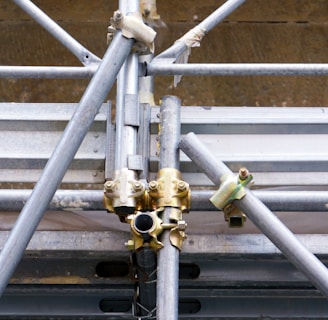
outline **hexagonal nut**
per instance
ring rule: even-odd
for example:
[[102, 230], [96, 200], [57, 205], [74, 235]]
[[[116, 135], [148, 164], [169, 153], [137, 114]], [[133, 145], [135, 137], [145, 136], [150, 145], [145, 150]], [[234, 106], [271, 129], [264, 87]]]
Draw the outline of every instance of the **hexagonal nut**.
[[177, 222], [177, 226], [180, 231], [182, 231], [186, 230], [187, 226], [187, 224], [184, 220], [180, 220]]
[[114, 181], [106, 181], [104, 185], [105, 190], [108, 192], [112, 192], [114, 188]]
[[134, 250], [135, 248], [135, 244], [134, 240], [129, 240], [125, 243], [125, 247], [126, 246], [128, 250]]

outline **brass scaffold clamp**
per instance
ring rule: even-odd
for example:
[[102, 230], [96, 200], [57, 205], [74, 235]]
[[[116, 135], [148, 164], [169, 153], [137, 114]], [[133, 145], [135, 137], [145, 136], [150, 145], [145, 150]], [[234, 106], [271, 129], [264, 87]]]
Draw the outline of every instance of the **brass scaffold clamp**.
[[113, 180], [105, 182], [104, 187], [104, 206], [109, 212], [116, 213], [119, 217], [122, 222], [126, 222], [125, 220], [128, 215], [133, 213], [137, 211], [143, 210], [148, 207], [148, 197], [145, 185], [141, 182], [136, 180], [132, 171], [127, 168], [123, 168], [115, 172], [115, 176]]
[[182, 180], [180, 171], [173, 168], [164, 168], [158, 171], [158, 180], [150, 181], [148, 187], [149, 199], [151, 208], [158, 213], [160, 213], [164, 211], [166, 207], [171, 207], [169, 219], [170, 223], [162, 223], [162, 229], [170, 230], [170, 240], [171, 244], [181, 250], [183, 241], [186, 237], [185, 230], [187, 225], [183, 219], [182, 221], [182, 213], [187, 213], [190, 209], [190, 189], [189, 184]]
[[238, 209], [233, 203], [234, 200], [239, 200], [243, 198], [246, 194], [245, 188], [251, 184], [253, 177], [246, 168], [240, 168], [238, 175], [226, 175], [221, 178], [221, 184], [219, 188], [213, 195], [210, 199], [214, 206], [223, 211], [225, 219], [230, 227], [242, 227], [246, 219], [245, 214]]

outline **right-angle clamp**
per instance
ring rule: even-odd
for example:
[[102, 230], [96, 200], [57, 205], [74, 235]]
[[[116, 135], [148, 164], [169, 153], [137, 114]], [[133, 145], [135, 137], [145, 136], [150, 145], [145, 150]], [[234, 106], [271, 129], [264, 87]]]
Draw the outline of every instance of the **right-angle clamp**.
[[233, 203], [234, 200], [238, 200], [243, 198], [246, 194], [245, 188], [250, 184], [253, 178], [246, 168], [240, 168], [238, 175], [226, 175], [221, 178], [221, 184], [219, 188], [209, 200], [219, 209], [223, 211], [225, 215], [225, 219], [228, 223], [230, 227], [242, 227], [246, 219], [245, 214], [240, 211]]

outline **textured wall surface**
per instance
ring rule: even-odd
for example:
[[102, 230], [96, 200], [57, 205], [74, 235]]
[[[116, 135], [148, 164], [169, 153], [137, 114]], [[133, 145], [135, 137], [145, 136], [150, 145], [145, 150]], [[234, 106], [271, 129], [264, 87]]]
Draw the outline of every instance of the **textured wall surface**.
[[[249, 0], [204, 38], [200, 48], [193, 48], [190, 62], [259, 62], [328, 63], [328, 1], [324, 0], [273, 0], [269, 1]], [[177, 88], [172, 87], [173, 77], [161, 76], [155, 78], [155, 94], [157, 103], [162, 95], [178, 95], [182, 100], [183, 105], [276, 106], [328, 106], [328, 77], [270, 77], [266, 76], [226, 77], [206, 77], [202, 76], [184, 77]], [[13, 3], [7, 0], [0, 0], [0, 65], [79, 65], [79, 61]], [[106, 34], [109, 18], [117, 7], [117, 1], [95, 0], [91, 1], [83, 0], [77, 1], [63, 0], [59, 1], [47, 0], [37, 0], [37, 4], [80, 42], [101, 57], [106, 49]], [[89, 80], [0, 79], [0, 101], [35, 102], [78, 102]], [[205, 2], [190, 0], [186, 1], [158, 0], [158, 11], [167, 27], [157, 29], [156, 53], [161, 52], [187, 31], [213, 11], [225, 1], [210, 0]], [[115, 98], [115, 88], [108, 97]]]

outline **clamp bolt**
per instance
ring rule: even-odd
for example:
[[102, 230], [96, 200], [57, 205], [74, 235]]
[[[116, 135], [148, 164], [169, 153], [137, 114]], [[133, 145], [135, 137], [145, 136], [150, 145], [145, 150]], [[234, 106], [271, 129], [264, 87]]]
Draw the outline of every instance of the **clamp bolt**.
[[184, 181], [179, 181], [177, 185], [177, 187], [179, 191], [183, 191], [186, 190], [186, 185]]
[[158, 182], [156, 181], [153, 181], [149, 182], [149, 190], [154, 191], [156, 191], [158, 188]]
[[129, 240], [125, 243], [125, 247], [126, 246], [128, 250], [134, 250], [135, 246], [134, 240]]
[[112, 181], [108, 181], [105, 183], [105, 187], [106, 191], [110, 191], [109, 192], [113, 191], [114, 187], [114, 182]]
[[183, 231], [185, 231], [187, 226], [187, 223], [183, 220], [179, 220], [177, 223], [178, 230]]
[[113, 19], [114, 22], [117, 23], [123, 19], [123, 15], [121, 11], [118, 10], [114, 12]]
[[142, 182], [141, 184], [139, 181], [135, 181], [133, 184], [133, 187], [134, 191], [141, 191], [143, 188]]
[[249, 170], [248, 172], [247, 168], [243, 167], [241, 169], [240, 167], [239, 173], [239, 177], [241, 180], [245, 180], [249, 175]]

